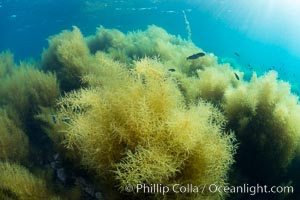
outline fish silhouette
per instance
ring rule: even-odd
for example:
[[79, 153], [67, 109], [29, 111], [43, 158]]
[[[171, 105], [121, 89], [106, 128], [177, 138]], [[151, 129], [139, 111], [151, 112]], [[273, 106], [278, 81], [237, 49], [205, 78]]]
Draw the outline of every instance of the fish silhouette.
[[205, 53], [201, 52], [197, 53], [187, 57], [186, 59], [188, 60], [197, 59], [197, 58], [205, 56]]

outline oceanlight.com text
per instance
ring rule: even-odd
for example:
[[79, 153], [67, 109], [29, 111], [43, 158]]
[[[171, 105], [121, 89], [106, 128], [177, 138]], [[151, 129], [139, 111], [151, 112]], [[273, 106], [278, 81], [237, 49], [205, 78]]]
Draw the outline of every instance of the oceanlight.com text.
[[262, 194], [274, 194], [279, 193], [277, 194], [284, 193], [292, 193], [295, 191], [294, 190], [293, 186], [270, 186], [257, 184], [255, 185], [244, 184], [239, 186], [220, 186], [216, 184], [212, 184], [208, 186], [208, 191], [211, 193], [218, 193], [237, 194], [247, 194], [251, 195]]
[[165, 195], [169, 193], [176, 193], [180, 194], [193, 193], [197, 193], [201, 194], [206, 193], [215, 193], [238, 194], [247, 194], [251, 195], [262, 194], [291, 193], [295, 192], [293, 186], [276, 186], [258, 185], [260, 184], [253, 185], [245, 184], [237, 186], [233, 186], [213, 184], [206, 184], [201, 186], [197, 186], [192, 184], [187, 184], [183, 185], [179, 184], [168, 185], [168, 186], [161, 184], [138, 184], [136, 185], [127, 185], [124, 189], [128, 192], [132, 192], [148, 194], [160, 194]]

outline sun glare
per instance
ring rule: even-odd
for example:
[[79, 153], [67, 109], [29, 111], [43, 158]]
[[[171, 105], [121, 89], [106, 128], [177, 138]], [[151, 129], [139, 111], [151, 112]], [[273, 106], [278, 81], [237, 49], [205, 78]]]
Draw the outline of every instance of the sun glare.
[[190, 2], [195, 5], [200, 9], [212, 14], [216, 20], [220, 20], [229, 27], [246, 35], [251, 39], [282, 46], [292, 52], [290, 53], [297, 54], [300, 58], [300, 49], [299, 51], [300, 41], [299, 37], [300, 33], [300, 10], [300, 0], [254, 0], [248, 1], [226, 0], [197, 0], [199, 1]]

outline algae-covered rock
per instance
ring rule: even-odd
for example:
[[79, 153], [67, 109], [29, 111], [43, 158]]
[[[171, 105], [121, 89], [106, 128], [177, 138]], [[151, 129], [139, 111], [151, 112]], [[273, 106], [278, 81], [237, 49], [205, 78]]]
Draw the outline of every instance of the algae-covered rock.
[[52, 194], [48, 189], [46, 183], [41, 179], [37, 177], [32, 174], [25, 168], [20, 165], [6, 162], [0, 162], [0, 198], [1, 195], [7, 199], [34, 200], [48, 199], [51, 200], [59, 200], [60, 198]]
[[[64, 142], [69, 150], [74, 152], [81, 158], [81, 164], [98, 175], [107, 177], [110, 183], [117, 184], [122, 189], [129, 183], [133, 184], [142, 183], [151, 184], [157, 182], [168, 185], [176, 182], [184, 184], [189, 183], [200, 185], [211, 183], [225, 184], [228, 170], [233, 162], [233, 154], [235, 150], [233, 135], [224, 133], [224, 129], [226, 121], [222, 114], [215, 108], [208, 104], [202, 102], [186, 107], [181, 93], [173, 79], [158, 61], [146, 58], [135, 63], [133, 71], [125, 73], [123, 68], [117, 64], [113, 64], [115, 69], [109, 76], [122, 76], [121, 80], [127, 80], [118, 86], [112, 82], [104, 82], [99, 85], [93, 80], [94, 76], [86, 79], [91, 81], [90, 88], [70, 93], [59, 101], [60, 110], [58, 114], [61, 118], [66, 117], [70, 119], [67, 123], [68, 127], [63, 130], [65, 138]], [[107, 67], [106, 71], [111, 71], [111, 66], [101, 66]], [[213, 195], [217, 199], [219, 195]], [[98, 77], [102, 77], [100, 73]], [[210, 193], [206, 191], [206, 195]]]
[[5, 110], [1, 109], [0, 112], [0, 160], [8, 160], [18, 162], [26, 161], [28, 155], [29, 147], [29, 142], [26, 134], [19, 128], [16, 125], [8, 116]]
[[298, 97], [291, 93], [289, 84], [285, 82], [277, 80], [277, 75], [274, 71], [258, 78], [254, 75], [250, 83], [244, 83], [235, 88], [226, 91], [224, 107], [225, 114], [229, 121], [229, 128], [234, 129], [240, 145], [237, 155], [237, 164], [242, 171], [254, 180], [258, 180], [262, 182], [271, 182], [281, 177], [284, 173], [287, 167], [295, 156], [300, 137], [300, 107]]

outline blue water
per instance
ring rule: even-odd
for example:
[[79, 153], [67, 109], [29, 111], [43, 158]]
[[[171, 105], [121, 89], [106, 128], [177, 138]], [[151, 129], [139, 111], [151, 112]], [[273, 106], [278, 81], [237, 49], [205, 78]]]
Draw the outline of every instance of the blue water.
[[[184, 10], [191, 26], [193, 42], [204, 50], [216, 54], [222, 61], [234, 60], [237, 66], [247, 72], [249, 66], [261, 74], [273, 67], [279, 72], [279, 77], [290, 82], [294, 85], [299, 85], [300, 69], [300, 50], [298, 46], [300, 40], [298, 36], [300, 24], [297, 20], [298, 8], [300, 12], [300, 4], [292, 0], [283, 1], [277, 0], [267, 0], [263, 1], [253, 0], [249, 2], [233, 0], [171, 0], [127, 0], [67, 0], [63, 1], [47, 0], [0, 0], [0, 51], [10, 49], [14, 54], [17, 61], [31, 57], [39, 59], [43, 48], [47, 47], [47, 37], [58, 33], [63, 29], [70, 29], [72, 25], [78, 26], [85, 35], [93, 34], [98, 26], [102, 25], [107, 28], [116, 28], [125, 32], [140, 29], [144, 29], [149, 25], [154, 24], [162, 27], [172, 34], [179, 35], [187, 40], [187, 33], [182, 11]], [[235, 51], [240, 57], [234, 55]]]

